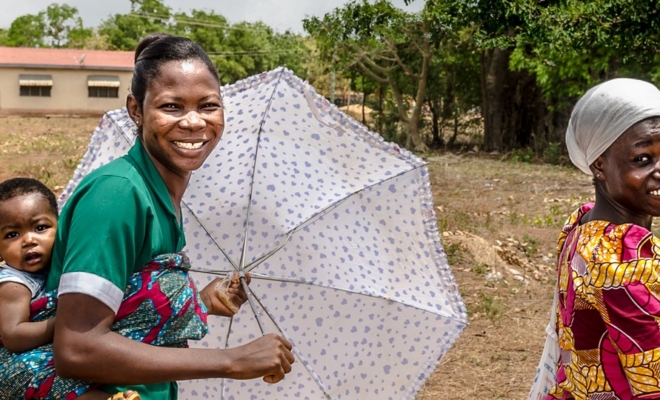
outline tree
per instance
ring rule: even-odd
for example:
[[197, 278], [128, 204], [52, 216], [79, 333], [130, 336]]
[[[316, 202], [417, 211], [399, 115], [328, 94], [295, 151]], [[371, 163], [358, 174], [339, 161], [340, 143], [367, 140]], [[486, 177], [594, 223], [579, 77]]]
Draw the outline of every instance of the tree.
[[541, 92], [537, 86], [533, 75], [526, 70], [512, 70], [509, 65], [517, 33], [525, 26], [517, 14], [511, 13], [511, 9], [519, 2], [529, 0], [496, 1], [484, 0], [429, 0], [425, 5], [425, 11], [436, 27], [450, 23], [453, 29], [471, 33], [472, 44], [479, 55], [481, 98], [481, 113], [484, 125], [484, 134], [483, 145], [486, 150], [505, 150], [529, 144], [534, 130], [538, 128], [538, 121], [543, 119], [538, 105], [541, 100]]
[[6, 42], [8, 46], [17, 47], [43, 47], [46, 45], [44, 35], [44, 33], [46, 26], [43, 12], [36, 14], [27, 14], [19, 17], [14, 20], [7, 31]]
[[596, 83], [617, 76], [628, 76], [649, 79], [660, 78], [658, 43], [660, 36], [658, 2], [633, 2], [626, 0], [518, 0], [502, 1], [480, 0], [427, 0], [424, 9], [432, 20], [453, 20], [456, 28], [469, 28], [473, 30], [473, 44], [480, 52], [482, 100], [481, 110], [484, 121], [484, 144], [487, 149], [507, 150], [518, 147], [535, 145], [539, 151], [548, 143], [562, 141], [572, 104], [583, 92]]
[[[481, 102], [480, 71], [479, 65], [480, 59], [478, 50], [472, 42], [472, 30], [453, 30], [452, 34], [443, 36], [441, 41], [436, 41], [432, 46], [431, 77], [427, 91], [427, 104], [431, 115], [432, 147], [453, 146], [460, 132], [475, 121], [474, 111], [478, 109]], [[445, 127], [451, 128], [451, 135], [448, 140], [444, 141], [443, 131]]]
[[283, 33], [274, 33], [270, 40], [270, 46], [274, 51], [274, 57], [270, 69], [279, 66], [284, 66], [291, 70], [298, 76], [304, 79], [308, 78], [308, 65], [307, 61], [310, 57], [311, 51], [307, 44], [306, 38], [300, 35], [287, 30]]
[[69, 42], [77, 43], [81, 43], [87, 38], [92, 36], [91, 29], [84, 28], [81, 17], [78, 14], [77, 8], [66, 5], [67, 4], [59, 5], [54, 3], [48, 6], [45, 13], [45, 28], [44, 32], [46, 40], [50, 43], [52, 47], [58, 48], [65, 47], [71, 47]]
[[356, 65], [366, 75], [375, 81], [388, 87], [392, 94], [398, 113], [398, 118], [408, 126], [408, 146], [418, 151], [426, 151], [428, 147], [420, 135], [419, 127], [429, 74], [431, 41], [427, 23], [419, 15], [406, 13], [398, 9], [385, 0], [379, 0], [372, 4], [365, 0], [360, 1], [356, 0], [327, 14], [321, 19], [314, 17], [303, 21], [304, 29], [316, 39], [323, 54], [333, 56], [331, 62], [337, 61], [339, 67], [347, 70]]
[[5, 29], [0, 28], [0, 46], [10, 46], [10, 44], [8, 36], [8, 31]]
[[168, 32], [171, 15], [171, 9], [158, 0], [131, 0], [131, 12], [128, 14], [116, 14], [103, 22], [98, 31], [100, 36], [106, 36], [112, 50], [124, 50], [129, 51], [134, 50], [141, 39], [149, 34], [160, 32]]
[[540, 88], [550, 116], [546, 125], [547, 141], [562, 141], [572, 105], [588, 88], [604, 80], [619, 76], [625, 76], [646, 79], [660, 78], [659, 55], [657, 45], [660, 35], [659, 11], [657, 2], [632, 2], [625, 0], [598, 0], [574, 1], [552, 2], [537, 4], [520, 1], [511, 11], [523, 22], [525, 29], [521, 29], [517, 36], [511, 58], [511, 69], [529, 71], [533, 73]]

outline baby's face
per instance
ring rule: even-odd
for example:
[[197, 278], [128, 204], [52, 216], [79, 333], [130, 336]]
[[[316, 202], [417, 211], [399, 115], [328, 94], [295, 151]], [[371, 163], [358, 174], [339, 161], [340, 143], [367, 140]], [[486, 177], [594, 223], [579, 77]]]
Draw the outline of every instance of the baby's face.
[[57, 218], [54, 214], [46, 198], [40, 194], [33, 193], [19, 196], [0, 202], [0, 256], [7, 264], [16, 269], [32, 273], [40, 271], [49, 265], [57, 226]]

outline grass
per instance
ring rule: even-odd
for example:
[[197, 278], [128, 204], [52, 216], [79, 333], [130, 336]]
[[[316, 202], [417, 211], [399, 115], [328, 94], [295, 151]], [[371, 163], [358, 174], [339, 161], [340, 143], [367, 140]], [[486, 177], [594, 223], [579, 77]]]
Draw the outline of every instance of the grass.
[[499, 320], [502, 316], [505, 310], [505, 307], [502, 302], [497, 299], [494, 295], [480, 291], [477, 294], [477, 302], [473, 307], [468, 307], [469, 315], [473, 316], [477, 313], [481, 313], [485, 315], [489, 320], [494, 321]]
[[1, 117], [0, 122], [0, 158], [5, 161], [0, 169], [0, 173], [3, 177], [18, 176], [32, 177], [42, 181], [57, 193], [62, 190], [72, 175], [86, 149], [93, 131], [98, 124], [99, 118], [39, 118]]

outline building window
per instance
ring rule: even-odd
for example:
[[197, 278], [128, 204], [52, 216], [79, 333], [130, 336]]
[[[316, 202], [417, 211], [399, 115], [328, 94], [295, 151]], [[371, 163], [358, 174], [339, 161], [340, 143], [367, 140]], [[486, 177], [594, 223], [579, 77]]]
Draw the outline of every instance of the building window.
[[92, 98], [119, 98], [119, 93], [120, 81], [118, 76], [104, 75], [89, 75], [87, 80], [88, 86], [88, 97]]
[[51, 86], [20, 86], [20, 96], [48, 97], [52, 96], [51, 95]]
[[25, 75], [21, 74], [19, 77], [19, 85], [20, 89], [19, 94], [20, 96], [41, 97], [51, 97], [51, 89], [53, 84], [52, 75]]
[[98, 87], [88, 86], [88, 97], [112, 98], [118, 98], [119, 88], [115, 87]]

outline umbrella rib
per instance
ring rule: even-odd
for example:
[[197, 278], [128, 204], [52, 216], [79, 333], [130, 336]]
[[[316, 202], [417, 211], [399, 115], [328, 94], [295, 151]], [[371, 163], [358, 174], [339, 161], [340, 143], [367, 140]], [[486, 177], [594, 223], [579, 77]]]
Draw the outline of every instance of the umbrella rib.
[[309, 218], [301, 223], [297, 226], [290, 230], [289, 233], [294, 233], [310, 224], [328, 213], [341, 205], [357, 194], [375, 186], [399, 177], [414, 170], [422, 168], [425, 164], [413, 167], [412, 169], [408, 169], [392, 176], [384, 180], [376, 182], [374, 184], [366, 186], [355, 191], [349, 195], [338, 201], [330, 205], [314, 214]]
[[[302, 362], [302, 364], [312, 378], [317, 384], [327, 399], [332, 400], [332, 396], [328, 392], [325, 386], [318, 375], [311, 369], [308, 362]], [[281, 335], [292, 344], [296, 342], [291, 340], [279, 326], [274, 317], [264, 306], [260, 299], [255, 295], [254, 297], [261, 307], [261, 308], [265, 313]], [[301, 355], [297, 350], [296, 346], [292, 346], [292, 351], [300, 360], [305, 359]]]
[[[346, 289], [320, 284], [317, 282], [306, 281], [298, 279], [282, 277], [275, 277], [251, 273], [251, 280], [255, 279], [267, 281], [300, 284], [341, 291], [343, 292], [395, 302], [399, 302], [398, 301], [389, 297], [368, 293], [357, 292], [353, 290]], [[197, 268], [191, 271], [205, 273], [224, 276], [231, 271], [217, 270], [210, 270]], [[467, 324], [467, 322], [461, 319], [458, 316], [444, 315], [442, 316], [460, 323]], [[427, 312], [431, 312], [425, 309], [422, 309], [413, 305], [401, 303], [406, 306], [415, 308]], [[261, 302], [255, 294], [255, 298], [262, 307], [262, 309], [266, 310]], [[273, 319], [271, 315], [266, 311], [272, 321]]]
[[[316, 282], [312, 282], [304, 281], [299, 279], [283, 278], [270, 277], [268, 276], [257, 274], [251, 274], [252, 279], [258, 279], [279, 282], [285, 282], [290, 283], [303, 284], [335, 290], [342, 291], [348, 293], [380, 299], [399, 303], [406, 306], [422, 310], [422, 311], [431, 312], [425, 309], [421, 309], [413, 305], [401, 303], [396, 300], [389, 297], [374, 294], [358, 292], [352, 290], [335, 287], [332, 286], [322, 285]], [[465, 324], [466, 322], [457, 317], [447, 315], [443, 315], [443, 317]]]
[[[252, 169], [252, 177], [247, 206], [246, 214], [244, 238], [243, 239], [243, 249], [241, 253], [240, 260], [238, 264], [234, 262], [231, 258], [210, 233], [202, 224], [188, 204], [184, 200], [184, 204], [214, 243], [237, 271], [243, 271], [246, 253], [249, 228], [250, 213], [251, 209], [255, 172], [256, 174], [256, 162], [259, 149], [259, 144], [263, 127], [264, 120], [262, 118], [260, 125], [257, 138], [257, 142], [255, 152], [255, 162]], [[264, 119], [267, 114], [271, 106], [275, 92], [274, 88], [264, 114]], [[283, 70], [279, 75], [277, 79], [281, 79]]]
[[[206, 233], [216, 246], [220, 250], [236, 271], [251, 271], [286, 245], [289, 239], [294, 233], [315, 221], [341, 205], [357, 194], [376, 185], [396, 178], [402, 175], [423, 167], [425, 165], [420, 165], [408, 170], [403, 171], [386, 179], [364, 187], [352, 193], [348, 196], [334, 203], [312, 215], [311, 217], [286, 233], [286, 237], [282, 244], [271, 250], [266, 254], [246, 266], [244, 265], [247, 241], [247, 228], [249, 220], [249, 216], [251, 200], [251, 193], [249, 198], [246, 220], [246, 229], [244, 239], [244, 246], [239, 265], [232, 259], [201, 222], [190, 206], [184, 201], [181, 203], [188, 209], [200, 226]], [[195, 270], [215, 274], [219, 274], [220, 270], [209, 270], [201, 268]]]
[[243, 239], [243, 248], [240, 259], [239, 272], [243, 270], [247, 249], [247, 243], [248, 239], [250, 215], [252, 203], [252, 198], [254, 190], [255, 177], [257, 164], [257, 160], [259, 152], [259, 144], [262, 138], [263, 126], [266, 117], [272, 105], [273, 100], [278, 84], [282, 77], [283, 69], [277, 79], [277, 83], [273, 86], [273, 90], [265, 108], [264, 116], [260, 122], [257, 137], [257, 142], [255, 148], [254, 162], [252, 166], [252, 173], [246, 214], [244, 238]]
[[233, 267], [237, 271], [241, 271], [238, 265], [227, 253], [219, 244], [211, 234], [201, 222], [190, 206], [184, 201], [181, 203], [187, 208], [198, 223], [198, 224], [204, 231], [207, 235], [213, 242], [223, 254]]

